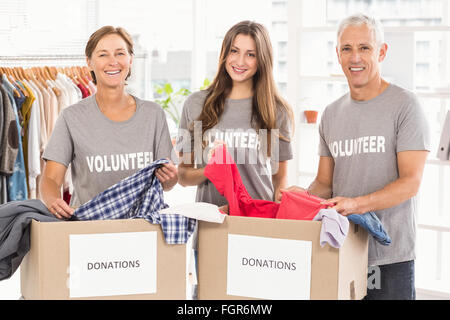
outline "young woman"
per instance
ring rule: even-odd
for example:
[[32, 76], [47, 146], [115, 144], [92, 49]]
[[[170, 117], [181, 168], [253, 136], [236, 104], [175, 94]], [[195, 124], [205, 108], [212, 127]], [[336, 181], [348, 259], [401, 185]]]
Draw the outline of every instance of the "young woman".
[[[184, 186], [198, 186], [196, 200], [215, 204], [219, 206], [227, 205], [226, 199], [220, 195], [212, 183], [208, 181], [204, 174], [204, 168], [212, 151], [218, 144], [225, 143], [238, 167], [243, 182], [251, 197], [255, 199], [274, 200], [280, 189], [285, 187], [287, 182], [287, 160], [293, 159], [290, 141], [292, 122], [292, 110], [277, 92], [273, 76], [273, 64], [272, 49], [267, 30], [260, 24], [244, 20], [232, 27], [227, 33], [223, 41], [217, 75], [208, 89], [192, 94], [185, 102], [180, 123], [180, 138], [176, 146], [180, 152], [181, 162], [178, 168], [180, 184]], [[196, 150], [202, 150], [200, 156]], [[201, 131], [200, 140], [197, 132]]]
[[[87, 63], [97, 86], [97, 93], [63, 110], [58, 119], [50, 140], [43, 155], [46, 163], [40, 185], [41, 196], [48, 209], [58, 218], [63, 219], [70, 218], [74, 211], [72, 207], [76, 207], [88, 201], [114, 184], [136, 172], [152, 162], [161, 158], [172, 158], [172, 145], [164, 113], [161, 107], [152, 102], [142, 100], [127, 93], [125, 89], [133, 61], [133, 45], [131, 37], [124, 29], [105, 26], [92, 34], [85, 48]], [[178, 181], [177, 169], [172, 162], [157, 170], [156, 174], [165, 191], [170, 190]], [[61, 189], [67, 169], [70, 164], [74, 189], [70, 207], [61, 197]]]

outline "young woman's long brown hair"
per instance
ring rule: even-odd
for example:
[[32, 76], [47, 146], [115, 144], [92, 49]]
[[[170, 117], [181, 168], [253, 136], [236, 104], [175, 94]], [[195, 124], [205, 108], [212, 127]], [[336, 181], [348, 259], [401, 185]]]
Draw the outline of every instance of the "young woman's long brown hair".
[[[286, 112], [292, 124], [293, 120], [293, 113], [291, 108], [278, 92], [273, 76], [273, 55], [271, 42], [266, 28], [261, 24], [249, 21], [243, 21], [233, 26], [227, 33], [224, 38], [221, 51], [218, 70], [214, 80], [207, 89], [208, 93], [201, 113], [197, 121], [202, 121], [202, 136], [208, 130], [218, 124], [220, 118], [224, 111], [225, 101], [231, 91], [233, 84], [232, 80], [225, 68], [226, 61], [236, 36], [240, 34], [251, 36], [255, 42], [256, 46], [256, 55], [258, 64], [257, 71], [253, 78], [253, 91], [252, 124], [256, 130], [263, 129], [268, 130], [268, 153], [270, 156], [270, 129], [277, 129], [277, 125], [276, 121], [278, 112]], [[280, 134], [281, 139], [288, 140], [288, 138], [284, 137]]]

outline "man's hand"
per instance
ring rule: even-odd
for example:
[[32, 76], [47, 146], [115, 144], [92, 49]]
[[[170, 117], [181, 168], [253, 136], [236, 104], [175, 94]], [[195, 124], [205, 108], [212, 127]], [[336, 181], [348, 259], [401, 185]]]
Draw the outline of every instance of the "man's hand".
[[324, 204], [329, 206], [336, 210], [336, 211], [344, 216], [346, 216], [352, 214], [361, 214], [364, 212], [360, 212], [358, 202], [355, 198], [336, 197], [324, 201], [320, 204]]

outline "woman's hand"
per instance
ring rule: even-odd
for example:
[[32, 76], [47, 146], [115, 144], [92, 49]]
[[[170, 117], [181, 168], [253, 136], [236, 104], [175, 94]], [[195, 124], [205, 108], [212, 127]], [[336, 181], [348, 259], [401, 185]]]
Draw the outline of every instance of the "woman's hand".
[[281, 202], [282, 196], [284, 192], [298, 192], [298, 193], [307, 191], [307, 189], [304, 189], [300, 187], [296, 186], [292, 186], [290, 187], [285, 189], [281, 189], [280, 188], [279, 193], [277, 193], [275, 198], [277, 202]]
[[220, 207], [219, 206], [219, 210], [228, 215], [229, 215], [229, 206], [228, 204]]
[[156, 170], [155, 174], [158, 179], [162, 185], [164, 191], [169, 191], [177, 184], [178, 180], [178, 170], [176, 166], [169, 160], [169, 163], [165, 164], [164, 164], [159, 168]]
[[71, 218], [75, 210], [68, 205], [63, 199], [59, 198], [54, 198], [54, 199], [50, 201], [50, 202], [47, 206], [50, 212], [57, 218], [62, 220]]
[[75, 210], [68, 205], [61, 197], [61, 190], [67, 168], [66, 166], [60, 163], [49, 160], [45, 164], [39, 186], [41, 198], [44, 203], [52, 214], [59, 219], [70, 219]]
[[208, 151], [208, 162], [209, 162], [213, 155], [216, 150], [217, 149], [222, 146], [225, 145], [226, 147], [226, 143], [224, 141], [220, 140], [215, 140], [213, 144], [215, 145]]

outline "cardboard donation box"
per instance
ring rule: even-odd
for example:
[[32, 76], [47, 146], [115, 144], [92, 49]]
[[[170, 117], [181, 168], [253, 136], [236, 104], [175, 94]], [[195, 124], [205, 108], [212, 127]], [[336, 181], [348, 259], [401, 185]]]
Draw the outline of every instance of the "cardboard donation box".
[[241, 217], [227, 216], [223, 224], [199, 222], [199, 264], [198, 268], [199, 276], [198, 296], [200, 300], [219, 299], [265, 299], [284, 300], [293, 299], [297, 300], [320, 299], [361, 299], [366, 295], [368, 258], [368, 234], [364, 229], [351, 223], [348, 234], [340, 250], [326, 244], [323, 248], [319, 245], [322, 222]]
[[186, 245], [169, 245], [165, 243], [160, 225], [154, 225], [142, 219], [128, 219], [126, 220], [78, 221], [70, 222], [41, 222], [33, 221], [31, 225], [31, 248], [21, 264], [21, 288], [23, 299], [186, 299]]

